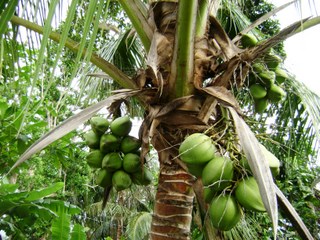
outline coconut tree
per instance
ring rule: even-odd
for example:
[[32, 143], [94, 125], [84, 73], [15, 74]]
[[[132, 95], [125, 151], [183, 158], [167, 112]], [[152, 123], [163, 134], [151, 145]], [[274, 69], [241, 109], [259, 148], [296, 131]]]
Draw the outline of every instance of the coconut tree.
[[[266, 159], [254, 134], [250, 129], [246, 116], [235, 95], [242, 90], [249, 96], [248, 88], [257, 78], [257, 67], [255, 63], [266, 65], [274, 63], [270, 58], [273, 47], [288, 37], [320, 22], [319, 18], [302, 19], [272, 37], [264, 39], [264, 35], [256, 29], [259, 24], [276, 12], [275, 10], [264, 16], [252, 24], [248, 23], [236, 36], [231, 39], [217, 18], [222, 1], [216, 0], [207, 0], [153, 1], [149, 3], [139, 0], [118, 1], [132, 25], [132, 31], [126, 33], [125, 37], [137, 36], [144, 59], [131, 58], [129, 50], [122, 53], [122, 60], [126, 60], [125, 56], [139, 67], [129, 71], [115, 62], [114, 55], [104, 58], [102, 53], [106, 53], [102, 45], [95, 42], [99, 36], [98, 31], [102, 21], [110, 14], [108, 6], [114, 4], [114, 1], [80, 1], [74, 0], [69, 3], [65, 23], [59, 33], [52, 30], [52, 23], [58, 6], [65, 7], [57, 1], [43, 2], [43, 9], [40, 3], [29, 5], [30, 1], [4, 1], [0, 9], [1, 18], [0, 33], [5, 31], [5, 23], [9, 23], [15, 33], [15, 27], [23, 27], [42, 35], [39, 46], [38, 65], [33, 74], [34, 79], [40, 78], [42, 65], [46, 60], [45, 49], [50, 40], [59, 42], [51, 75], [47, 84], [51, 86], [56, 67], [61, 60], [60, 55], [66, 47], [74, 53], [75, 61], [79, 66], [85, 68], [88, 61], [105, 73], [92, 73], [94, 69], [91, 64], [87, 69], [93, 76], [107, 77], [109, 84], [116, 84], [120, 88], [113, 95], [89, 107], [70, 118], [37, 141], [25, 152], [12, 168], [8, 174], [34, 154], [89, 119], [106, 105], [117, 114], [121, 103], [129, 99], [134, 99], [144, 111], [144, 119], [139, 133], [142, 143], [141, 160], [148, 153], [150, 142], [157, 151], [160, 168], [159, 179], [150, 233], [151, 239], [190, 239], [190, 231], [194, 201], [198, 203], [206, 232], [209, 237], [218, 239], [223, 237], [219, 230], [214, 229], [206, 216], [208, 205], [204, 202], [202, 181], [190, 173], [179, 152], [179, 146], [186, 137], [194, 133], [204, 133], [213, 140], [220, 155], [229, 156], [236, 166], [239, 162], [239, 156], [245, 156], [257, 181], [264, 205], [270, 217], [276, 237], [278, 215], [276, 198], [291, 216], [301, 235], [311, 238], [300, 219], [279, 189], [275, 185]], [[85, 11], [81, 38], [76, 41], [67, 37], [72, 35], [72, 24], [75, 18], [75, 13]], [[240, 39], [249, 32], [253, 32], [260, 41], [246, 43]], [[69, 79], [75, 78], [78, 69], [72, 69]], [[126, 43], [118, 49], [129, 47]], [[280, 95], [284, 95], [283, 90], [279, 90]], [[258, 112], [264, 111], [257, 107]]]

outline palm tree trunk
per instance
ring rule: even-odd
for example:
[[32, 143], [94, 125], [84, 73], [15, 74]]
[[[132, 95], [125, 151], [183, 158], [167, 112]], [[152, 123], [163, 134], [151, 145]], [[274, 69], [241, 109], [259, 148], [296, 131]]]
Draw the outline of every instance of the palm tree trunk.
[[185, 240], [190, 239], [190, 229], [192, 218], [192, 214], [194, 194], [192, 189], [192, 185], [194, 181], [194, 177], [189, 174], [178, 164], [176, 159], [169, 154], [165, 150], [159, 152], [160, 168], [160, 172], [154, 209], [154, 213], [151, 226], [151, 240], [159, 240], [176, 239]]
[[190, 229], [192, 220], [192, 216], [194, 193], [192, 188], [195, 178], [186, 171], [178, 158], [178, 149], [175, 147], [180, 140], [181, 135], [173, 129], [164, 129], [161, 123], [152, 138], [152, 143], [158, 153], [160, 167], [160, 171], [152, 221], [151, 226], [150, 238], [153, 240], [171, 240], [175, 239], [184, 240], [190, 239]]

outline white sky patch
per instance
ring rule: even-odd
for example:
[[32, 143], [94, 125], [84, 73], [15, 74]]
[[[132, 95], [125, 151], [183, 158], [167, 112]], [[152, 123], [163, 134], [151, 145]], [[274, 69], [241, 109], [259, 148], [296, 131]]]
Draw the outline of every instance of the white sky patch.
[[[285, 67], [296, 76], [297, 80], [303, 82], [307, 87], [320, 96], [320, 76], [319, 72], [320, 64], [318, 57], [320, 54], [320, 25], [308, 29], [291, 37], [284, 42], [285, 50], [287, 54], [287, 58], [285, 62]], [[307, 17], [313, 16], [318, 16], [320, 13], [320, 1], [316, 0], [301, 0], [301, 5], [293, 4], [278, 13], [275, 17], [280, 21], [281, 29], [295, 22]], [[276, 0], [270, 0], [275, 6], [279, 6], [291, 1], [291, 0], [280, 1]]]

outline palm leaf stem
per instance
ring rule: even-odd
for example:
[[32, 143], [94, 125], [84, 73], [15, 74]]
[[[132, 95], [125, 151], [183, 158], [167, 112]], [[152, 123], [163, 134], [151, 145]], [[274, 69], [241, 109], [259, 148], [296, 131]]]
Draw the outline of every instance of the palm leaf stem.
[[301, 32], [307, 29], [317, 25], [320, 24], [320, 16], [312, 18], [307, 21], [302, 23], [300, 27], [294, 31], [295, 32], [291, 35], [293, 35], [297, 33]]
[[197, 17], [196, 30], [196, 37], [203, 37], [206, 32], [206, 25], [207, 25], [209, 10], [208, 12], [209, 2], [208, 0], [201, 0], [199, 3], [199, 9]]
[[175, 92], [171, 92], [171, 97], [176, 98], [181, 97], [192, 94], [194, 90], [193, 78], [194, 62], [194, 40], [196, 24], [197, 13], [198, 7], [198, 1], [181, 0], [179, 3], [177, 21], [177, 26], [172, 64], [171, 65], [171, 74], [169, 84], [171, 85], [170, 89]]
[[151, 41], [153, 34], [153, 30], [152, 28], [149, 24], [147, 19], [147, 15], [146, 8], [143, 7], [143, 2], [139, 0], [119, 0], [119, 2], [124, 10], [131, 21], [134, 27], [140, 38], [142, 43], [144, 46], [146, 51], [149, 51], [151, 45]]

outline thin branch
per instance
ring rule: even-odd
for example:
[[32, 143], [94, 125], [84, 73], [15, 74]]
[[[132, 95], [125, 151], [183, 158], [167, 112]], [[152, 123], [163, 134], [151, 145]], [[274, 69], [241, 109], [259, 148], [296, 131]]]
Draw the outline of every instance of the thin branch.
[[[94, 53], [90, 56], [90, 61], [99, 68], [106, 73], [115, 81], [123, 87], [131, 89], [136, 89], [138, 88], [132, 79], [120, 70], [115, 66]], [[44, 30], [42, 26], [16, 16], [12, 16], [11, 22], [17, 25], [23, 26], [40, 34], [43, 34]], [[69, 49], [74, 52], [79, 52], [79, 43], [74, 41], [70, 39], [66, 39], [65, 46]], [[49, 35], [49, 38], [58, 43], [61, 41], [61, 35], [55, 32], [51, 32]], [[82, 52], [82, 57], [85, 57], [87, 55], [87, 51], [85, 48]]]

